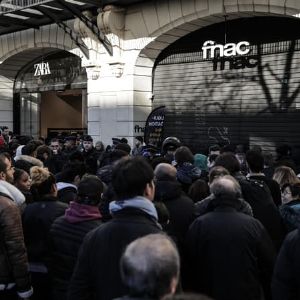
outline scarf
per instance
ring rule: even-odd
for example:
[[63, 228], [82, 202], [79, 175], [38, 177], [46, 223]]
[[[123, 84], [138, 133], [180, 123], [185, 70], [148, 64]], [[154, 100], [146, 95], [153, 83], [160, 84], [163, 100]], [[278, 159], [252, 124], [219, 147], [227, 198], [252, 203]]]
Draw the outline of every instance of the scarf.
[[93, 206], [89, 205], [81, 204], [77, 202], [71, 201], [69, 205], [69, 207], [65, 212], [65, 219], [70, 223], [77, 223], [85, 221], [101, 219], [102, 217], [99, 210], [97, 206]]
[[114, 201], [109, 204], [109, 209], [111, 214], [113, 214], [125, 208], [136, 208], [143, 211], [149, 215], [157, 221], [158, 221], [158, 217], [156, 209], [154, 205], [151, 201], [146, 198], [141, 196], [139, 196], [132, 198], [119, 201]]

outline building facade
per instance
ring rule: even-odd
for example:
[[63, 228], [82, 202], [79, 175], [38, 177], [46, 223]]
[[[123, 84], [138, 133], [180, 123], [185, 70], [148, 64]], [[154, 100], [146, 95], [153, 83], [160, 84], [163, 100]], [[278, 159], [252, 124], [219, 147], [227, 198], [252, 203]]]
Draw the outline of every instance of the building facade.
[[[127, 137], [132, 144], [134, 136], [142, 135], [146, 119], [151, 110], [162, 105], [166, 105], [165, 135], [178, 135], [186, 144], [191, 144], [194, 150], [215, 142], [260, 144], [269, 148], [279, 143], [292, 141], [300, 145], [300, 138], [296, 131], [299, 127], [298, 120], [300, 78], [298, 68], [299, 46], [297, 32], [300, 9], [300, 1], [254, 0], [159, 0], [128, 4], [124, 6], [106, 5], [93, 16], [86, 12], [111, 43], [113, 51], [112, 56], [84, 23], [78, 19], [67, 22], [80, 36], [88, 49], [88, 58], [67, 34], [55, 24], [43, 26], [38, 29], [29, 29], [0, 36], [0, 125], [7, 125], [12, 129], [16, 126], [26, 132], [44, 134], [56, 128], [85, 128], [96, 139], [110, 145], [112, 137]], [[41, 74], [47, 72], [46, 58], [56, 56], [68, 59], [78, 57], [84, 70], [80, 70], [82, 84], [72, 86], [72, 82], [65, 82], [64, 86], [46, 83]], [[35, 117], [26, 119], [22, 102], [38, 104], [44, 109], [27, 108], [46, 119], [61, 107], [48, 109], [53, 101], [46, 99], [56, 96], [66, 102], [66, 98], [59, 97], [59, 93], [79, 98], [80, 105], [66, 113], [66, 119], [75, 117], [75, 110], [82, 122], [72, 124], [55, 122], [55, 117], [44, 125]], [[27, 87], [30, 77], [27, 73], [31, 73], [32, 79], [36, 70], [29, 67], [41, 68], [31, 89]], [[31, 93], [35, 94], [35, 98], [43, 100], [26, 101], [26, 96]], [[202, 47], [222, 45], [215, 50]], [[248, 41], [246, 48], [238, 43]], [[56, 74], [67, 74], [68, 71], [57, 71]], [[66, 77], [60, 76], [61, 81], [68, 81]], [[282, 129], [280, 134], [275, 133], [278, 128]], [[210, 40], [216, 44], [204, 44]], [[64, 117], [56, 115], [58, 120]]]

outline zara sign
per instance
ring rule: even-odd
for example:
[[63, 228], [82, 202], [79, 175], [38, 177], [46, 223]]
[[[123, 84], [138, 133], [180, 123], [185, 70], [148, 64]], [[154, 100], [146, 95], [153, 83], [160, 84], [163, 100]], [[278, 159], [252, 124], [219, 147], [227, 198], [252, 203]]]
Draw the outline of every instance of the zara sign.
[[230, 57], [238, 55], [245, 55], [249, 53], [250, 51], [250, 43], [246, 41], [242, 41], [236, 44], [234, 43], [228, 43], [224, 45], [221, 44], [217, 44], [213, 41], [209, 40], [209, 41], [204, 42], [202, 49], [203, 51], [203, 59], [211, 59], [218, 55], [220, 57]]
[[41, 62], [43, 63], [34, 64], [34, 70], [35, 68], [34, 76], [39, 76], [50, 75], [51, 73], [49, 65], [49, 62]]

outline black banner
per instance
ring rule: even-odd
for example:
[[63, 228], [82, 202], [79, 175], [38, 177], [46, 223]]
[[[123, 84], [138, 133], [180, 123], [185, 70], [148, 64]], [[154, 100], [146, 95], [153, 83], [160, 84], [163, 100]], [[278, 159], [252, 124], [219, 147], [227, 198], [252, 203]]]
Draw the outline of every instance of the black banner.
[[164, 107], [166, 106], [160, 106], [152, 111], [149, 115], [146, 122], [144, 136], [144, 140], [147, 146], [149, 144], [156, 146], [156, 147], [160, 147], [162, 142], [164, 125], [166, 108]]

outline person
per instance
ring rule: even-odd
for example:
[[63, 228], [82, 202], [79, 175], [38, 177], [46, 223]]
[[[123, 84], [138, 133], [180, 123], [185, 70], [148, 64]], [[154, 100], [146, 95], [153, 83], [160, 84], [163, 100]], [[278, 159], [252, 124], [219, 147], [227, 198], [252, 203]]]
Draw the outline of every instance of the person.
[[55, 220], [51, 227], [49, 235], [49, 270], [52, 279], [53, 293], [53, 299], [58, 300], [65, 300], [67, 297], [67, 288], [76, 263], [78, 252], [84, 238], [87, 233], [97, 227], [102, 223], [100, 213], [98, 207], [103, 190], [103, 184], [99, 178], [93, 175], [85, 175], [80, 182], [78, 186], [78, 195], [75, 201], [70, 202], [69, 207], [65, 212], [65, 215], [60, 217]]
[[133, 149], [132, 150], [132, 154], [133, 156], [142, 155], [142, 151], [144, 144], [143, 137], [141, 136], [136, 136], [135, 138], [134, 145], [135, 145]]
[[68, 161], [70, 157], [73, 153], [77, 151], [76, 140], [76, 136], [72, 135], [65, 137], [64, 144], [64, 148], [62, 152], [62, 154], [64, 161]]
[[168, 159], [169, 163], [172, 163], [174, 160], [174, 156], [176, 149], [180, 147], [181, 145], [181, 144], [180, 140], [176, 137], [171, 136], [164, 139], [163, 144], [162, 142], [161, 152], [164, 157]]
[[93, 138], [89, 135], [84, 135], [82, 138], [82, 143], [83, 149], [82, 153], [87, 169], [87, 173], [95, 175], [97, 170], [97, 162], [99, 155], [99, 153], [98, 153], [93, 145]]
[[271, 287], [273, 300], [296, 300], [300, 299], [300, 278], [299, 274], [300, 266], [300, 259], [299, 255], [300, 251], [300, 229], [298, 228], [288, 234], [284, 241], [277, 258], [273, 274]]
[[135, 157], [133, 158], [121, 159], [114, 168], [112, 176], [112, 184], [117, 200], [110, 203], [110, 211], [113, 219], [105, 223], [87, 235], [80, 250], [76, 266], [70, 283], [68, 295], [68, 300], [81, 300], [85, 299], [94, 300], [108, 300], [125, 295], [128, 291], [122, 283], [119, 268], [120, 259], [124, 248], [131, 242], [140, 237], [153, 233], [160, 233], [161, 229], [157, 222], [158, 218], [153, 202], [155, 189], [153, 179], [154, 175], [151, 166], [141, 157]]
[[54, 220], [58, 217], [62, 215], [67, 207], [67, 205], [57, 200], [57, 192], [55, 176], [46, 169], [36, 166], [31, 168], [30, 173], [32, 181], [31, 190], [33, 197], [33, 203], [28, 204], [25, 209], [22, 216], [24, 233], [25, 244], [27, 248], [33, 285], [35, 292], [33, 299], [39, 300], [41, 299], [46, 300], [50, 299], [51, 290], [47, 266], [48, 252], [48, 241], [49, 231]]
[[290, 184], [286, 183], [282, 188], [282, 204], [279, 208], [279, 211], [282, 217], [285, 226], [288, 231], [292, 231], [300, 226], [300, 183]]
[[31, 180], [30, 176], [26, 171], [21, 169], [15, 168], [14, 177], [14, 186], [22, 192], [25, 197], [25, 200], [26, 204], [30, 203], [33, 201], [32, 196], [30, 190], [31, 184]]
[[2, 135], [6, 144], [9, 144], [10, 140], [9, 129], [7, 126], [3, 126], [1, 129], [2, 133]]
[[120, 263], [121, 276], [124, 284], [128, 287], [129, 293], [127, 296], [118, 299], [130, 300], [137, 299], [155, 299], [159, 300], [170, 294], [174, 294], [179, 280], [180, 261], [179, 254], [174, 244], [167, 236], [160, 234], [151, 234], [134, 241], [127, 246], [124, 253], [121, 258]]
[[[28, 270], [28, 262], [26, 250], [24, 242], [20, 210], [11, 195], [0, 189], [0, 271], [0, 300], [17, 300], [18, 296], [22, 299], [29, 298], [34, 293], [31, 287], [30, 276]], [[0, 155], [0, 169], [1, 181], [5, 181], [3, 178], [13, 178], [13, 171], [9, 160], [4, 155]]]
[[192, 199], [194, 203], [196, 203], [206, 198], [210, 195], [208, 183], [202, 179], [197, 179], [190, 187], [188, 191], [188, 196]]
[[177, 171], [177, 180], [181, 183], [183, 190], [183, 191], [187, 193], [189, 188], [194, 181], [198, 179], [200, 179], [202, 173], [200, 168], [194, 166], [194, 157], [190, 149], [189, 148], [185, 146], [180, 146], [182, 147], [177, 148], [175, 152], [175, 159]]
[[172, 237], [173, 237], [179, 248], [182, 248], [186, 233], [190, 225], [194, 219], [194, 210], [195, 210], [193, 201], [183, 192], [181, 185], [176, 179], [177, 171], [175, 167], [167, 163], [161, 163], [156, 167], [154, 171], [155, 179], [155, 201], [163, 202], [168, 210], [170, 215], [170, 221], [166, 227], [166, 232]]
[[215, 208], [212, 212], [197, 218], [190, 227], [187, 237], [187, 255], [190, 267], [191, 285], [192, 291], [205, 294], [213, 298], [220, 300], [252, 300], [263, 299], [263, 288], [264, 288], [266, 300], [270, 294], [268, 288], [270, 283], [275, 257], [275, 251], [271, 240], [263, 226], [258, 220], [250, 216], [237, 211], [238, 201], [242, 194], [241, 188], [238, 182], [229, 174], [214, 180], [210, 187], [211, 192], [214, 196]]
[[282, 188], [284, 184], [290, 184], [299, 183], [300, 181], [293, 169], [287, 166], [281, 166], [276, 168], [273, 175], [273, 179], [279, 184], [280, 188]]
[[0, 192], [5, 194], [6, 195], [15, 202], [20, 209], [21, 210], [23, 210], [25, 206], [25, 196], [13, 185], [14, 181], [14, 174], [15, 170], [11, 162], [10, 156], [6, 153], [2, 153], [1, 155], [0, 153]]
[[281, 193], [279, 184], [275, 181], [275, 180], [267, 178], [263, 172], [264, 166], [264, 158], [262, 154], [257, 151], [253, 150], [250, 150], [246, 152], [246, 160], [248, 168], [249, 169], [248, 178], [256, 180], [263, 181], [268, 187], [271, 193], [273, 201], [277, 207], [281, 204]]

